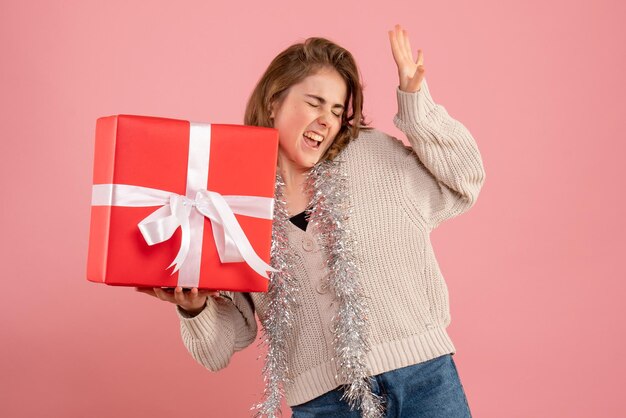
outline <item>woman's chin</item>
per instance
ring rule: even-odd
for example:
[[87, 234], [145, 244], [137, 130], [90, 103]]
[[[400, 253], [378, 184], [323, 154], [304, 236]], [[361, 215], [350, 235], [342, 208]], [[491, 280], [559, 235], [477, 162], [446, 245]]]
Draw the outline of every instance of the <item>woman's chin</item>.
[[315, 150], [308, 148], [301, 151], [300, 157], [299, 159], [302, 166], [307, 168], [311, 168], [316, 165], [319, 161], [321, 157], [319, 150]]
[[302, 166], [308, 169], [312, 168], [316, 165], [319, 160], [320, 159], [312, 159], [310, 158], [303, 161]]
[[326, 147], [322, 148], [314, 149], [301, 143], [290, 151], [279, 148], [279, 153], [284, 154], [282, 155], [294, 168], [296, 167], [306, 170], [310, 169], [320, 162], [326, 150]]

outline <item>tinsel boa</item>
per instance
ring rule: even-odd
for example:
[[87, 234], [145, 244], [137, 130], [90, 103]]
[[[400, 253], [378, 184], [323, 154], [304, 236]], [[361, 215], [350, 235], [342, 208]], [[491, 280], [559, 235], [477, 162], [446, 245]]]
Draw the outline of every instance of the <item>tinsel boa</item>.
[[[311, 204], [308, 212], [310, 221], [319, 232], [318, 238], [320, 246], [327, 256], [327, 264], [330, 272], [328, 286], [332, 289], [339, 304], [337, 315], [333, 316], [334, 352], [339, 375], [335, 377], [349, 383], [344, 385], [344, 398], [352, 408], [359, 408], [363, 418], [380, 418], [384, 412], [383, 399], [371, 391], [371, 379], [367, 374], [365, 357], [369, 349], [369, 326], [367, 319], [369, 310], [359, 278], [359, 269], [353, 252], [355, 243], [346, 221], [351, 214], [350, 197], [347, 191], [347, 178], [341, 169], [339, 160], [331, 161], [326, 160], [319, 163], [309, 171], [305, 189], [311, 194]], [[269, 307], [263, 326], [268, 352], [264, 369], [266, 386], [264, 402], [252, 407], [258, 410], [255, 417], [275, 418], [280, 411], [280, 401], [283, 394], [280, 384], [288, 381], [288, 367], [286, 361], [286, 335], [293, 327], [293, 310], [299, 291], [293, 275], [289, 268], [292, 264], [287, 235], [289, 218], [283, 193], [284, 182], [278, 173], [276, 184], [276, 200], [271, 252], [272, 266], [279, 271], [271, 275], [268, 289]]]
[[299, 288], [290, 269], [294, 261], [293, 255], [289, 250], [289, 245], [287, 231], [289, 218], [284, 197], [284, 183], [281, 176], [277, 174], [275, 186], [275, 200], [272, 230], [272, 241], [270, 253], [271, 264], [277, 271], [270, 274], [267, 296], [269, 301], [266, 315], [262, 323], [263, 327], [263, 342], [268, 348], [265, 364], [263, 369], [265, 384], [264, 401], [253, 406], [252, 410], [256, 409], [255, 418], [260, 417], [275, 418], [280, 411], [281, 399], [284, 395], [284, 383], [289, 382], [287, 361], [286, 357], [287, 351], [286, 346], [288, 334], [293, 327], [293, 314]]

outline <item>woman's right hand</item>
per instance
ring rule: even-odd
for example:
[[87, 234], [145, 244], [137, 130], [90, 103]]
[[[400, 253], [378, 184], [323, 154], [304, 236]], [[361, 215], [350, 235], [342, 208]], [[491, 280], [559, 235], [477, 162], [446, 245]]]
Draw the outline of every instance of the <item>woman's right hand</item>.
[[135, 287], [136, 291], [147, 294], [162, 300], [175, 304], [192, 316], [196, 316], [202, 311], [209, 296], [214, 297], [219, 297], [219, 291], [200, 290], [196, 287], [192, 288], [191, 291], [185, 292], [183, 291], [182, 287], [178, 286], [173, 291], [163, 289], [159, 287], [155, 287], [151, 288], [147, 287]]

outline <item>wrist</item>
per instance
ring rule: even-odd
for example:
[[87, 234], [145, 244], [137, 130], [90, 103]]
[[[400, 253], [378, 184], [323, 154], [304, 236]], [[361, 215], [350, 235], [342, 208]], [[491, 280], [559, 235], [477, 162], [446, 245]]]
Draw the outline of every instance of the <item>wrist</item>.
[[206, 305], [206, 300], [204, 304], [200, 307], [195, 309], [191, 308], [192, 309], [187, 309], [179, 305], [178, 305], [181, 310], [184, 313], [190, 317], [194, 317], [200, 314], [204, 309]]
[[405, 86], [399, 85], [398, 88], [401, 91], [407, 93], [415, 93], [420, 92], [422, 88], [421, 86], [416, 90], [411, 90], [409, 89]]

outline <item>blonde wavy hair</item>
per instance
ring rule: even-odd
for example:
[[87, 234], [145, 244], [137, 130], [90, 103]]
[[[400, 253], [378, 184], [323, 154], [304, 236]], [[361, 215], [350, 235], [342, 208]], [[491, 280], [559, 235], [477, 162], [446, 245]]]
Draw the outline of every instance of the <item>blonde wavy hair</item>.
[[270, 117], [271, 106], [275, 101], [280, 102], [288, 89], [293, 85], [298, 83], [308, 76], [324, 68], [333, 68], [340, 74], [347, 86], [347, 96], [340, 129], [334, 141], [321, 159], [333, 160], [347, 145], [350, 141], [358, 136], [360, 129], [370, 129], [363, 113], [363, 90], [357, 65], [351, 53], [328, 39], [317, 37], [311, 37], [300, 43], [293, 44], [274, 58], [256, 85], [247, 103], [243, 124], [252, 126], [273, 127], [273, 121]]

